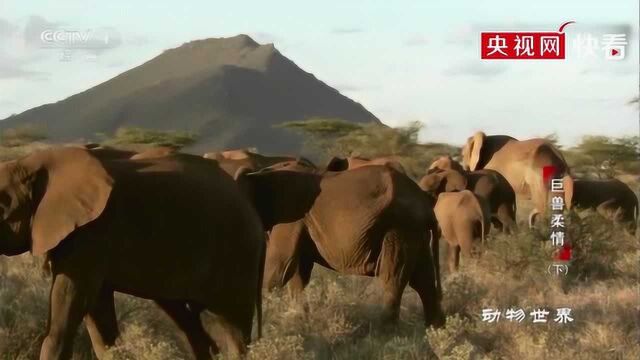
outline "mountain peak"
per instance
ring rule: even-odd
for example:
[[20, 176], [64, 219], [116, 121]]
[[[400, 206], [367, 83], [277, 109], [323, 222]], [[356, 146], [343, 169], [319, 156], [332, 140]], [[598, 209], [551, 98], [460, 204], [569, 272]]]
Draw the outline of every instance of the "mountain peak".
[[185, 47], [189, 48], [206, 47], [218, 47], [222, 46], [232, 48], [254, 48], [262, 46], [254, 40], [248, 35], [244, 34], [241, 34], [231, 37], [210, 38], [195, 40], [186, 43], [174, 49], [177, 49]]
[[377, 118], [363, 107], [303, 70], [276, 50], [273, 44], [261, 45], [245, 34], [231, 37], [194, 40], [164, 52], [154, 58], [103, 83], [66, 99], [29, 110], [0, 122], [0, 129], [30, 124], [46, 126], [50, 139], [63, 140], [80, 138], [93, 139], [96, 133], [112, 133], [120, 126], [136, 126], [152, 129], [194, 131], [200, 135], [198, 150], [230, 147], [254, 147], [267, 152], [295, 152], [300, 149], [301, 137], [273, 126], [283, 122], [318, 117], [338, 118], [355, 122], [379, 122]]

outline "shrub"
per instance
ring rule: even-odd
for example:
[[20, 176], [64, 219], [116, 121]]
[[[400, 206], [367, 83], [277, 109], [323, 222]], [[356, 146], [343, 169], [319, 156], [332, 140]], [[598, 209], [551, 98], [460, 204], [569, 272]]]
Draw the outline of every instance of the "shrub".
[[0, 135], [0, 144], [5, 147], [16, 147], [26, 145], [34, 142], [43, 140], [47, 138], [46, 133], [43, 128], [38, 126], [31, 124], [4, 130]]
[[166, 131], [146, 129], [135, 127], [122, 127], [117, 129], [113, 137], [105, 141], [104, 144], [121, 145], [140, 145], [163, 146], [169, 146], [179, 148], [192, 144], [197, 140], [197, 136], [193, 133], [182, 131]]

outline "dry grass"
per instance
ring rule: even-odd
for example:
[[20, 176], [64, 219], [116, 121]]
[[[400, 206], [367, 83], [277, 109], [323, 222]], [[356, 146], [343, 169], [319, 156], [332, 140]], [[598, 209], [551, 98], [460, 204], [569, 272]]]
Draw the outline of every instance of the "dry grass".
[[[640, 272], [638, 240], [589, 213], [570, 217], [570, 234], [576, 248], [569, 276], [559, 279], [546, 273], [553, 249], [542, 241], [546, 236], [546, 229], [527, 230], [521, 218], [521, 232], [511, 236], [492, 233], [480, 259], [463, 259], [460, 272], [448, 275], [443, 265], [443, 306], [448, 316], [446, 328], [425, 331], [422, 322], [422, 308], [415, 293], [408, 288], [403, 299], [400, 322], [395, 327], [380, 324], [381, 299], [378, 283], [368, 278], [341, 276], [318, 267], [314, 271], [312, 281], [301, 300], [292, 300], [285, 291], [265, 294], [265, 324], [263, 338], [251, 344], [249, 359], [421, 359], [438, 357], [442, 359], [640, 359]], [[0, 359], [36, 359], [38, 355], [47, 316], [49, 280], [42, 272], [41, 260], [24, 255], [12, 258], [0, 257]], [[122, 335], [114, 348], [109, 351], [108, 359], [175, 359], [190, 358], [187, 344], [167, 317], [149, 301], [118, 294], [116, 304]], [[569, 324], [533, 324], [529, 318], [520, 323], [501, 322], [492, 324], [481, 321], [482, 308], [513, 308], [525, 309], [571, 307], [575, 321]], [[74, 359], [94, 359], [87, 331], [82, 328], [75, 340]], [[0, 158], [11, 158], [45, 145], [0, 149]], [[528, 204], [519, 204], [518, 212], [523, 219], [529, 209]]]
[[[543, 232], [525, 230], [511, 237], [492, 233], [481, 258], [464, 260], [457, 274], [444, 274], [444, 308], [448, 315], [447, 325], [442, 329], [424, 331], [419, 297], [411, 290], [406, 290], [398, 326], [385, 326], [378, 321], [381, 309], [378, 283], [367, 278], [342, 276], [320, 268], [316, 269], [311, 283], [301, 300], [291, 299], [286, 290], [265, 295], [265, 326], [263, 338], [250, 346], [249, 359], [422, 359], [432, 357], [434, 351], [440, 359], [636, 359], [640, 356], [638, 317], [640, 313], [638, 291], [639, 269], [637, 240], [605, 223], [596, 216], [588, 215], [580, 220], [572, 218], [571, 232], [577, 247], [570, 275], [563, 279], [546, 274], [552, 249], [542, 241]], [[40, 260], [25, 256], [0, 259], [0, 359], [32, 359], [37, 357], [47, 314], [48, 279], [41, 273]], [[117, 346], [109, 351], [109, 359], [172, 359], [189, 358], [188, 347], [169, 320], [150, 302], [119, 294], [116, 300], [122, 334]], [[522, 323], [511, 323], [503, 319], [498, 323], [489, 324], [480, 320], [482, 308], [522, 308], [528, 311], [538, 307], [553, 309], [564, 306], [573, 308], [574, 322], [563, 325], [553, 322], [553, 310], [548, 324], [533, 324], [528, 316]], [[87, 331], [81, 330], [77, 338], [74, 359], [88, 359], [93, 357]]]

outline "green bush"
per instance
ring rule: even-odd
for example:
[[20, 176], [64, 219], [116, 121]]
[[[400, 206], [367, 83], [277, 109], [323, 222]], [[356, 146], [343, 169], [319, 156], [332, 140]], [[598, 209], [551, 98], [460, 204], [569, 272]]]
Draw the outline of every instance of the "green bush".
[[190, 132], [180, 131], [166, 131], [146, 129], [135, 127], [122, 127], [117, 129], [113, 137], [105, 141], [104, 144], [111, 145], [140, 145], [163, 146], [169, 146], [179, 148], [193, 144], [197, 139], [196, 134]]

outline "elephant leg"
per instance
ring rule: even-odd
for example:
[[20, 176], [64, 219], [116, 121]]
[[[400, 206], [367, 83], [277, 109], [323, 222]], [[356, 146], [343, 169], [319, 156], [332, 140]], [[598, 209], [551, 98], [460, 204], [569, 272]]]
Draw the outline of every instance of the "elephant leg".
[[457, 255], [458, 253], [457, 257], [459, 260], [459, 255], [461, 251], [465, 258], [469, 259], [474, 256], [473, 255], [473, 237], [471, 236], [463, 236], [459, 238], [461, 239], [460, 244], [458, 248]]
[[453, 273], [457, 271], [459, 264], [459, 255], [460, 247], [456, 245], [453, 245], [449, 243], [448, 242], [446, 246], [447, 250], [447, 258], [449, 273]]
[[320, 257], [319, 253], [307, 231], [304, 229], [300, 235], [300, 240], [298, 253], [299, 259], [297, 262], [297, 266], [289, 282], [288, 286], [290, 294], [295, 297], [301, 294], [308, 284], [309, 283], [315, 260]]
[[231, 357], [243, 355], [246, 351], [247, 345], [250, 341], [255, 303], [253, 298], [244, 296], [246, 297], [235, 297], [230, 301], [224, 303], [214, 307], [207, 307], [207, 311], [203, 311], [200, 315], [202, 323], [206, 327], [218, 348]]
[[405, 252], [402, 248], [402, 242], [400, 234], [396, 231], [390, 231], [384, 238], [380, 255], [378, 273], [377, 275], [382, 283], [383, 291], [383, 303], [384, 311], [383, 320], [386, 322], [396, 322], [399, 317], [400, 306], [402, 293], [408, 282], [408, 274], [406, 264]]
[[95, 303], [84, 318], [85, 325], [90, 336], [94, 351], [98, 359], [102, 359], [108, 347], [114, 346], [119, 333], [114, 303], [114, 291], [109, 287], [103, 286], [100, 291]]
[[296, 222], [275, 225], [269, 235], [269, 239], [267, 246], [263, 284], [264, 288], [268, 289], [284, 287], [294, 274], [298, 267], [300, 247], [299, 246], [301, 239], [305, 232], [304, 224], [301, 220]]
[[213, 354], [217, 354], [219, 350], [203, 327], [200, 318], [200, 311], [190, 310], [183, 301], [159, 300], [155, 300], [156, 304], [168, 315], [185, 335], [197, 360], [204, 360], [211, 359]]
[[515, 230], [516, 227], [515, 214], [512, 214], [512, 209], [509, 205], [505, 204], [501, 204], [497, 210], [496, 216], [502, 226], [502, 231], [507, 234], [512, 234]]
[[72, 271], [66, 272], [58, 272], [56, 269], [50, 294], [50, 303], [48, 329], [47, 334], [41, 347], [40, 360], [69, 359], [72, 354], [73, 342], [76, 331], [84, 316], [92, 306], [98, 291], [98, 286], [94, 286], [87, 280], [84, 281]]
[[492, 215], [490, 219], [492, 226], [498, 230], [500, 232], [506, 232], [506, 228], [503, 223], [498, 217], [497, 214], [496, 215]]
[[289, 282], [288, 287], [290, 294], [295, 297], [299, 296], [303, 291], [309, 283], [314, 264], [313, 260], [307, 259], [301, 259], [295, 272]]
[[426, 256], [419, 256], [416, 268], [409, 281], [409, 286], [417, 292], [422, 302], [425, 321], [426, 326], [442, 327], [445, 322], [445, 316], [441, 306], [441, 302], [437, 291], [435, 270], [432, 265], [433, 259], [428, 255]]
[[456, 253], [456, 266], [459, 262], [460, 253], [461, 251], [466, 258], [471, 258], [472, 254], [473, 246], [473, 241], [476, 234], [482, 236], [481, 232], [481, 228], [480, 224], [468, 221], [462, 220], [456, 223], [456, 232], [458, 247]]

